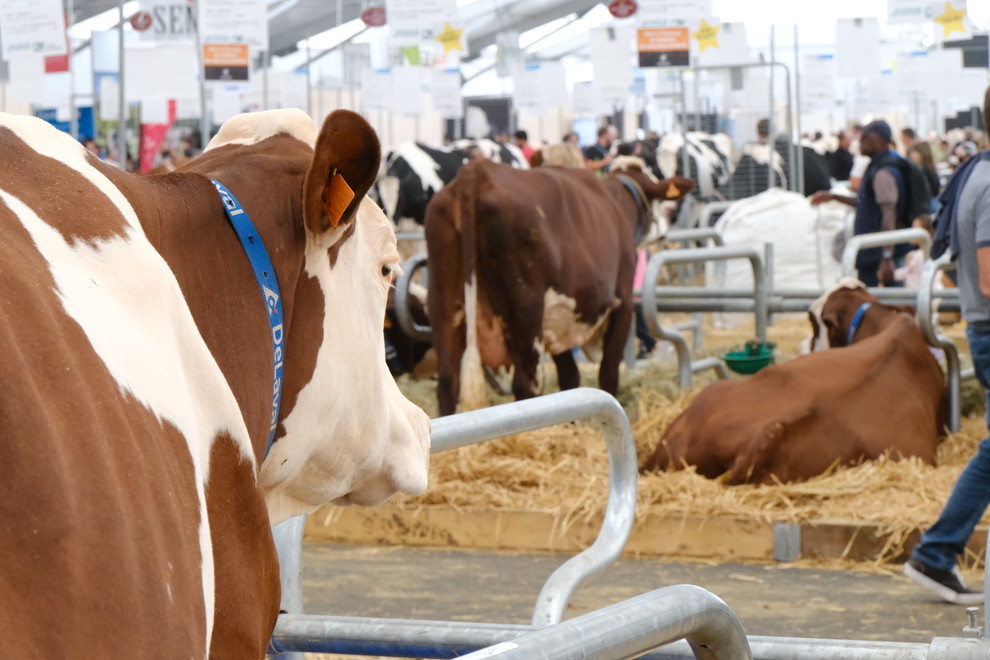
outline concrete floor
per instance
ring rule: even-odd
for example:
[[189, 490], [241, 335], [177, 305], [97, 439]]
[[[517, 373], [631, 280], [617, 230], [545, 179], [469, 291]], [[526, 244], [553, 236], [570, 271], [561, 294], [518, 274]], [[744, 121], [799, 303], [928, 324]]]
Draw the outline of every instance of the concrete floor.
[[[660, 587], [686, 583], [698, 585], [721, 597], [739, 618], [748, 635], [827, 638], [929, 643], [936, 636], [957, 637], [969, 620], [964, 607], [943, 602], [901, 575], [882, 575], [850, 571], [795, 568], [786, 565], [710, 564], [654, 560], [620, 560], [575, 592], [568, 614], [569, 618]], [[303, 552], [303, 584], [305, 613], [357, 616], [528, 624], [539, 589], [553, 570], [568, 558], [564, 556], [321, 544], [305, 544]], [[979, 584], [980, 574], [965, 574], [970, 584]]]

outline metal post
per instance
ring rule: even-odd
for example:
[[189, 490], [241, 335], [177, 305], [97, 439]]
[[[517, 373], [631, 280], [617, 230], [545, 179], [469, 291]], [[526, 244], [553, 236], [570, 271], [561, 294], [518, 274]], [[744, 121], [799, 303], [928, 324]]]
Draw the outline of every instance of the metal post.
[[211, 129], [211, 121], [207, 114], [204, 49], [201, 33], [201, 15], [197, 12], [197, 17], [195, 29], [195, 43], [199, 65], [198, 79], [199, 83], [200, 137], [200, 145], [201, 149], [205, 149], [209, 140]]
[[795, 123], [796, 130], [794, 132], [796, 145], [795, 152], [795, 174], [794, 189], [804, 195], [805, 193], [804, 180], [804, 150], [801, 141], [801, 116], [800, 93], [800, 67], [799, 54], [798, 25], [794, 24], [794, 70], [795, 88], [797, 92], [794, 102], [795, 102], [794, 115], [793, 119]]
[[266, 50], [261, 52], [260, 63], [263, 68], [262, 71], [262, 109], [268, 111], [269, 107], [268, 61], [269, 51]]
[[66, 31], [67, 61], [69, 80], [69, 131], [73, 138], [79, 140], [79, 135], [75, 94], [73, 56], [72, 42], [68, 29], [72, 27], [74, 19], [74, 0], [67, 0], [66, 11]]
[[[301, 584], [301, 558], [303, 534], [307, 516], [301, 515], [289, 519], [273, 527], [272, 532], [279, 561], [282, 592], [280, 611], [295, 614], [303, 614], [303, 602]], [[269, 660], [304, 660], [304, 654], [287, 652], [269, 655]]]
[[119, 41], [118, 78], [119, 108], [118, 134], [119, 166], [121, 170], [127, 171], [127, 127], [125, 83], [125, 70], [124, 15], [124, 0], [119, 0], [119, 15], [118, 31]]
[[313, 107], [311, 71], [312, 66], [310, 44], [310, 40], [307, 36], [305, 42], [307, 62], [306, 67], [306, 83], [307, 113], [311, 118], [313, 115]]
[[774, 68], [772, 65], [775, 61], [775, 26], [771, 24], [770, 31], [770, 62], [769, 97], [768, 130], [767, 145], [769, 150], [767, 167], [768, 169], [768, 189], [775, 187], [774, 183], [774, 159], [775, 151], [774, 142], [776, 134], [776, 122], [774, 116], [774, 108], [775, 104], [774, 91], [775, 81]]

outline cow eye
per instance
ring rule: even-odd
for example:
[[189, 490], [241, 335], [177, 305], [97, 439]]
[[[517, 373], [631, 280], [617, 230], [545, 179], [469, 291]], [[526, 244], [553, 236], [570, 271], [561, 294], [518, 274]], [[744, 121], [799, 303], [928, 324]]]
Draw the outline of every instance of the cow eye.
[[381, 268], [381, 272], [383, 277], [390, 278], [393, 272], [393, 268], [391, 264], [384, 264]]

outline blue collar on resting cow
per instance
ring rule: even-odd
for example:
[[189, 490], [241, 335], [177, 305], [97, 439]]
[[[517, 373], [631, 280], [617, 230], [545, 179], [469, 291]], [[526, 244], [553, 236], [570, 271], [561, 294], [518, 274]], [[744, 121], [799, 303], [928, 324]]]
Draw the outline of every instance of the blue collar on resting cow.
[[632, 195], [637, 205], [637, 222], [635, 236], [635, 242], [637, 246], [644, 237], [653, 221], [652, 209], [649, 201], [641, 186], [635, 181], [629, 177], [621, 174], [613, 174], [629, 191]]
[[274, 371], [273, 380], [270, 429], [263, 460], [267, 457], [273, 443], [278, 421], [282, 388], [283, 356], [283, 315], [279, 288], [272, 263], [261, 239], [247, 213], [231, 192], [222, 184], [215, 180], [211, 180], [220, 196], [225, 212], [239, 239], [248, 258], [263, 296], [272, 334]]
[[866, 310], [870, 308], [872, 304], [871, 302], [864, 302], [859, 306], [854, 315], [847, 334], [847, 339], [846, 346], [851, 345], [859, 326], [866, 311]]

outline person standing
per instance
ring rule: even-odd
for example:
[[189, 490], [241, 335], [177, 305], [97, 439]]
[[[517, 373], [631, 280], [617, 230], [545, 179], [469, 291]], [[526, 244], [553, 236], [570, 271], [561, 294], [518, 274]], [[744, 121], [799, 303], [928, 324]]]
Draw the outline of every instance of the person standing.
[[519, 129], [515, 131], [513, 137], [513, 142], [522, 152], [525, 159], [529, 163], [535, 150], [535, 148], [529, 144], [527, 131]]
[[[891, 149], [892, 132], [888, 123], [882, 120], [876, 120], [864, 127], [860, 143], [860, 152], [870, 158], [870, 163], [862, 179], [857, 198], [823, 191], [814, 194], [809, 200], [813, 206], [827, 201], [838, 201], [856, 208], [854, 234], [859, 235], [896, 230], [898, 214], [906, 212], [907, 192], [898, 161], [904, 159]], [[894, 276], [895, 268], [903, 265], [904, 256], [916, 247], [906, 242], [898, 245], [879, 248], [866, 248], [859, 251], [856, 262], [859, 280], [869, 287], [876, 287], [882, 282], [888, 286], [895, 286]]]
[[854, 161], [854, 157], [850, 150], [853, 138], [852, 134], [847, 130], [842, 130], [837, 134], [838, 141], [838, 145], [835, 150], [827, 153], [825, 157], [830, 176], [837, 181], [848, 181], [851, 173]]
[[[941, 207], [936, 220], [932, 257], [937, 258], [948, 247], [956, 264], [960, 304], [975, 373], [983, 388], [990, 388], [990, 153], [984, 150], [959, 167], [940, 197]], [[937, 521], [925, 531], [903, 568], [904, 574], [948, 602], [970, 605], [983, 603], [983, 592], [966, 587], [960, 576], [956, 564], [977, 524], [990, 503], [990, 437], [982, 439], [975, 454], [960, 475]], [[990, 87], [984, 97], [984, 121], [990, 120]], [[986, 394], [987, 422], [990, 427], [990, 394]]]
[[613, 158], [611, 151], [611, 146], [618, 138], [618, 130], [612, 125], [608, 125], [598, 129], [597, 141], [584, 150], [585, 163], [586, 168], [597, 173], [605, 173]]

